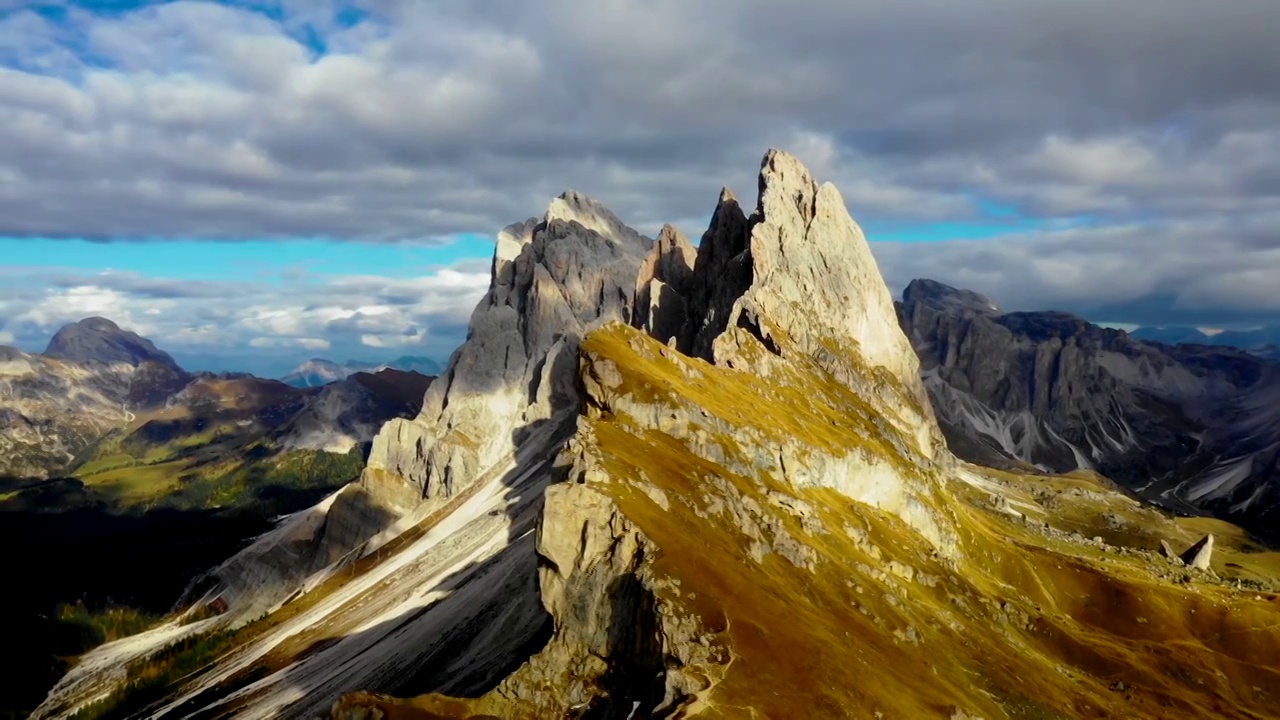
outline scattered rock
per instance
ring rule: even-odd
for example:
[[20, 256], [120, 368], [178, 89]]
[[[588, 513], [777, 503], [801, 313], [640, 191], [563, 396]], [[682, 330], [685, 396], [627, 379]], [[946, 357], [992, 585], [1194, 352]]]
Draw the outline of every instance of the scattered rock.
[[1160, 545], [1159, 554], [1163, 557], [1179, 565], [1183, 564], [1182, 560], [1169, 543], [1165, 540], [1161, 540]]

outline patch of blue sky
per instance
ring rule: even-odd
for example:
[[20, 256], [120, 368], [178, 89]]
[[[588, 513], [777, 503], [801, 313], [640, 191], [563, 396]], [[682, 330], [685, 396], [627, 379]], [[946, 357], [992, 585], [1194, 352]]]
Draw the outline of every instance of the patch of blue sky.
[[976, 195], [970, 198], [976, 212], [973, 218], [927, 222], [916, 220], [882, 220], [870, 219], [861, 224], [870, 240], [889, 242], [938, 242], [954, 240], [979, 240], [1037, 232], [1057, 231], [1097, 225], [1097, 218], [1084, 214], [1061, 217], [1039, 217], [1027, 215], [1015, 204]]
[[69, 239], [0, 238], [0, 268], [30, 269], [34, 273], [70, 272], [92, 274], [107, 271], [132, 273], [151, 278], [203, 280], [246, 280], [270, 282], [284, 275], [373, 275], [385, 277], [418, 277], [467, 261], [487, 261], [492, 257], [493, 237], [481, 234], [460, 234], [441, 239], [441, 244], [339, 242], [324, 240], [262, 240], [254, 241], [168, 240], [99, 242]]
[[1087, 227], [1095, 222], [1090, 218], [1082, 216], [1070, 218], [1020, 219], [1005, 221], [945, 221], [925, 223], [915, 222], [863, 222], [863, 228], [869, 240], [880, 242], [937, 242], [959, 240], [980, 240], [1038, 232], [1057, 231], [1080, 227]]

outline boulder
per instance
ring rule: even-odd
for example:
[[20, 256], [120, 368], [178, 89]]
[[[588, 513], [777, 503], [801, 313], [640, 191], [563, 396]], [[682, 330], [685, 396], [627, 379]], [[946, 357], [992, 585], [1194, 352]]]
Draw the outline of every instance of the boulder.
[[1193, 545], [1185, 552], [1181, 556], [1181, 560], [1187, 565], [1194, 568], [1204, 570], [1210, 569], [1214, 540], [1214, 536], [1210, 533]]

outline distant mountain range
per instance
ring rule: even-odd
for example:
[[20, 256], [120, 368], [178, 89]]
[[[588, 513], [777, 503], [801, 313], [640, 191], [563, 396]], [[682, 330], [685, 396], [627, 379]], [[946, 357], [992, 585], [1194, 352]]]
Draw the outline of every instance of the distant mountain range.
[[934, 409], [954, 452], [967, 460], [994, 466], [1005, 464], [1055, 473], [1094, 469], [1152, 503], [1181, 513], [1218, 515], [1273, 540], [1279, 536], [1274, 522], [1280, 503], [1280, 365], [1267, 359], [1260, 344], [1244, 351], [1245, 339], [1265, 340], [1264, 332], [1205, 334], [1191, 327], [1129, 332], [1099, 327], [1071, 314], [1059, 312], [1002, 312], [986, 297], [928, 280], [915, 280], [905, 289], [899, 311], [901, 324], [919, 356]]
[[[387, 420], [419, 414], [431, 376], [393, 369], [351, 370], [321, 387], [296, 387], [244, 373], [188, 372], [152, 342], [103, 318], [89, 318], [60, 328], [42, 354], [0, 346], [0, 546], [21, 550], [6, 557], [5, 578], [25, 591], [0, 597], [0, 627], [6, 628], [5, 648], [27, 662], [0, 687], [0, 718], [25, 716], [68, 666], [70, 657], [110, 638], [94, 618], [164, 613], [190, 579], [271, 528], [277, 519], [314, 504], [360, 475], [369, 442]], [[57, 603], [85, 602], [77, 611]]]
[[243, 373], [189, 373], [149, 340], [96, 316], [61, 328], [42, 354], [3, 347], [0, 354], [0, 477], [37, 480], [73, 475], [94, 485], [135, 484], [138, 476], [193, 475], [224, 474], [250, 457], [281, 456], [291, 451], [323, 451], [342, 454], [369, 441], [387, 419], [416, 414], [431, 376], [408, 369], [425, 365], [410, 358], [367, 369], [351, 362], [330, 380], [296, 386]]
[[416, 356], [403, 356], [391, 361], [380, 364], [351, 360], [341, 364], [327, 359], [316, 358], [306, 361], [279, 379], [286, 384], [300, 388], [317, 387], [342, 380], [357, 372], [376, 373], [383, 370], [392, 369], [407, 372], [415, 372], [425, 375], [438, 375], [442, 369], [441, 365], [431, 358]]
[[1173, 345], [1189, 344], [1231, 347], [1238, 348], [1257, 356], [1270, 359], [1280, 359], [1280, 326], [1270, 326], [1248, 330], [1226, 330], [1214, 333], [1208, 333], [1196, 327], [1184, 326], [1144, 326], [1135, 329], [1128, 334], [1133, 338], [1158, 342]]

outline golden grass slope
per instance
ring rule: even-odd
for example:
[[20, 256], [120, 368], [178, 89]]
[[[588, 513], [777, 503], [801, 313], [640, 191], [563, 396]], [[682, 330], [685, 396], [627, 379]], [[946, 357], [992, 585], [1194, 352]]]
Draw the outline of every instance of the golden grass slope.
[[[611, 499], [659, 548], [652, 567], [667, 581], [658, 601], [714, 632], [731, 657], [718, 682], [680, 716], [707, 718], [1253, 718], [1276, 718], [1280, 701], [1280, 601], [1266, 584], [1280, 572], [1280, 557], [1255, 546], [1242, 532], [1224, 523], [1200, 519], [1171, 519], [1120, 494], [1087, 473], [1061, 478], [1030, 477], [962, 465], [937, 478], [902, 454], [865, 400], [821, 372], [792, 360], [792, 372], [772, 373], [767, 381], [682, 356], [630, 328], [614, 325], [591, 334], [582, 345], [590, 366], [608, 362], [620, 375], [619, 402], [596, 407], [578, 428], [606, 472], [588, 482]], [[954, 531], [957, 553], [947, 557], [899, 519], [823, 487], [798, 488], [770, 475], [738, 472], [757, 450], [724, 433], [710, 439], [723, 449], [723, 463], [706, 458], [709, 428], [655, 423], [655, 417], [724, 418], [782, 440], [794, 437], [831, 454], [870, 449], [922, 483], [936, 483], [943, 491], [927, 493]], [[563, 717], [564, 712], [492, 693], [474, 700], [428, 696], [406, 701], [357, 693], [339, 704], [343, 717], [418, 718]], [[1181, 549], [1208, 530], [1218, 534], [1213, 575], [1179, 569], [1153, 552], [1162, 538]], [[737, 503], [757, 507], [762, 524], [777, 528], [770, 553], [751, 549], [760, 542], [723, 507]], [[785, 553], [784, 533], [808, 550]]]

